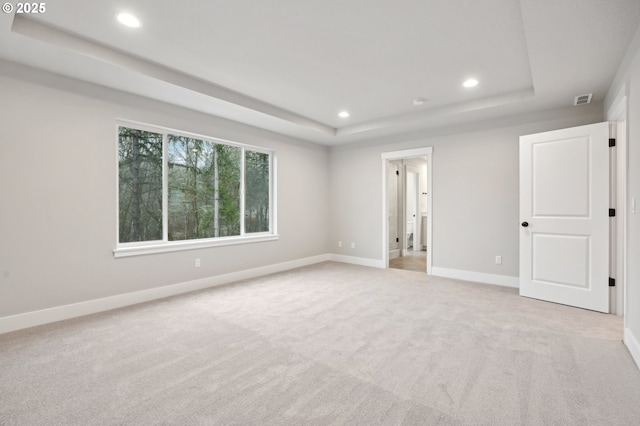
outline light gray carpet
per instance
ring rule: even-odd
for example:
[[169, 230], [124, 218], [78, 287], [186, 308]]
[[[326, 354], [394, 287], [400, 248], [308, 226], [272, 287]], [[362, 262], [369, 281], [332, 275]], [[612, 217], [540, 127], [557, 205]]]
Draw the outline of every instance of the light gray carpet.
[[420, 273], [398, 270], [382, 270], [336, 263], [324, 263], [252, 280], [0, 336], [0, 424], [151, 424], [312, 425], [477, 424], [640, 425], [640, 373], [623, 344], [621, 318], [519, 297], [515, 290], [429, 277]]

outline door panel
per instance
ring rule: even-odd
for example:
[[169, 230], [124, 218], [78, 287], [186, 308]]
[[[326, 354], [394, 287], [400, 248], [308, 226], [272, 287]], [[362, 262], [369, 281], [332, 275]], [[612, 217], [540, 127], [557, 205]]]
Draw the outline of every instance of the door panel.
[[[532, 237], [532, 258], [534, 262], [532, 269], [532, 279], [537, 282], [555, 285], [561, 285], [579, 287], [588, 289], [589, 285], [588, 274], [590, 237], [586, 236], [535, 233]], [[562, 259], [562, 268], [557, 267], [558, 259]]]
[[554, 216], [585, 217], [589, 215], [589, 151], [590, 143], [589, 138], [583, 138], [560, 140], [554, 140], [546, 142], [539, 142], [532, 145], [532, 167], [533, 217]]
[[608, 212], [609, 168], [608, 123], [590, 125], [520, 137], [520, 219], [529, 225], [520, 227], [520, 295], [608, 313], [609, 304], [608, 300], [609, 224]]
[[389, 241], [389, 251], [395, 250], [399, 250], [399, 228], [398, 223], [400, 219], [399, 214], [399, 177], [397, 173], [399, 170], [399, 165], [395, 162], [389, 161], [387, 168], [388, 172], [388, 185], [387, 189], [388, 199], [388, 219]]

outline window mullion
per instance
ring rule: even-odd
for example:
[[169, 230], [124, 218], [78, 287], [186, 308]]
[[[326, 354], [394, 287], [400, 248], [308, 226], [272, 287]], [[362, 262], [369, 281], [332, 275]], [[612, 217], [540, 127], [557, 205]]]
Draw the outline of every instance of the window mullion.
[[162, 212], [163, 234], [163, 241], [166, 242], [168, 241], [168, 189], [168, 137], [166, 133], [163, 133], [163, 164], [162, 168], [163, 172], [162, 193]]
[[241, 148], [240, 169], [240, 234], [241, 236], [245, 235], [245, 192], [246, 194], [245, 185], [245, 148]]
[[276, 205], [277, 207], [276, 198], [276, 189], [277, 183], [275, 174], [276, 164], [276, 157], [274, 152], [269, 155], [269, 197], [268, 201], [269, 205], [269, 233], [277, 233], [277, 219]]

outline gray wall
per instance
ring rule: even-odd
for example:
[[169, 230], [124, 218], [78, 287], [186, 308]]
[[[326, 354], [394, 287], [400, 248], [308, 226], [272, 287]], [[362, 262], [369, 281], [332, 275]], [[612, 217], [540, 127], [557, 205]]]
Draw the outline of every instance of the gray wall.
[[[382, 259], [382, 178], [380, 153], [426, 146], [433, 146], [433, 224], [434, 266], [460, 270], [511, 276], [518, 276], [518, 139], [520, 135], [603, 121], [602, 105], [583, 106], [392, 137], [329, 149], [203, 114], [19, 66], [2, 62], [0, 77], [2, 136], [0, 143], [0, 317], [203, 278], [331, 252], [370, 259]], [[116, 242], [116, 118], [137, 120], [277, 150], [278, 161], [278, 185], [279, 241], [115, 259], [112, 252]], [[640, 159], [633, 135], [640, 132], [640, 96], [638, 92], [640, 67], [637, 57], [624, 74], [630, 91], [630, 119], [631, 161], [630, 192], [639, 195]], [[639, 292], [640, 270], [630, 264], [630, 297]], [[636, 335], [640, 335], [640, 308], [629, 313]], [[630, 260], [640, 255], [640, 241], [630, 236]], [[630, 218], [631, 234], [640, 230], [637, 215]], [[503, 265], [494, 264], [494, 255], [503, 255]], [[194, 268], [195, 257], [202, 258], [202, 268]]]
[[[589, 105], [481, 123], [472, 123], [454, 128], [427, 131], [332, 149], [330, 153], [330, 213], [329, 246], [332, 253], [374, 259], [382, 259], [382, 179], [381, 152], [433, 146], [433, 212], [433, 266], [437, 267], [515, 277], [519, 275], [518, 255], [519, 229], [518, 148], [520, 135], [569, 127], [603, 121], [602, 105]], [[338, 240], [356, 242], [355, 250], [345, 243], [341, 249], [337, 245]], [[495, 265], [495, 254], [503, 257], [502, 265]]]
[[625, 321], [627, 329], [634, 335], [636, 340], [640, 342], [640, 210], [640, 168], [640, 28], [634, 38], [614, 82], [609, 91], [605, 105], [605, 110], [608, 110], [620, 90], [625, 87], [627, 99], [627, 114], [628, 166], [627, 197], [631, 206], [631, 198], [635, 198], [638, 208], [635, 214], [631, 213], [630, 207], [627, 211], [627, 244], [628, 256], [626, 284], [627, 288], [627, 309]]
[[[0, 116], [2, 134], [0, 144], [0, 317], [203, 278], [327, 253], [328, 201], [328, 149], [319, 146], [217, 118], [8, 63], [2, 61], [0, 69]], [[112, 251], [116, 243], [116, 118], [124, 118], [236, 141], [276, 150], [278, 162], [278, 187], [279, 241], [114, 259]], [[202, 268], [194, 268], [195, 257], [201, 258]]]

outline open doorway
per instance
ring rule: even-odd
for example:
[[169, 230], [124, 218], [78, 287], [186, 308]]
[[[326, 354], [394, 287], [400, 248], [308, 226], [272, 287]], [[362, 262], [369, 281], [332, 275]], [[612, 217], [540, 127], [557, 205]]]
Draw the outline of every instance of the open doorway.
[[398, 219], [398, 226], [389, 226], [389, 242], [396, 240], [401, 250], [395, 249], [389, 253], [389, 268], [401, 269], [426, 272], [426, 221], [428, 213], [426, 200], [427, 194], [427, 163], [426, 156], [391, 161], [389, 166], [395, 169], [395, 174], [388, 177], [390, 183], [388, 187], [389, 224]]
[[383, 226], [385, 267], [413, 270], [430, 273], [431, 265], [431, 192], [431, 148], [420, 149], [392, 152], [382, 154], [383, 166], [383, 191], [384, 221]]

